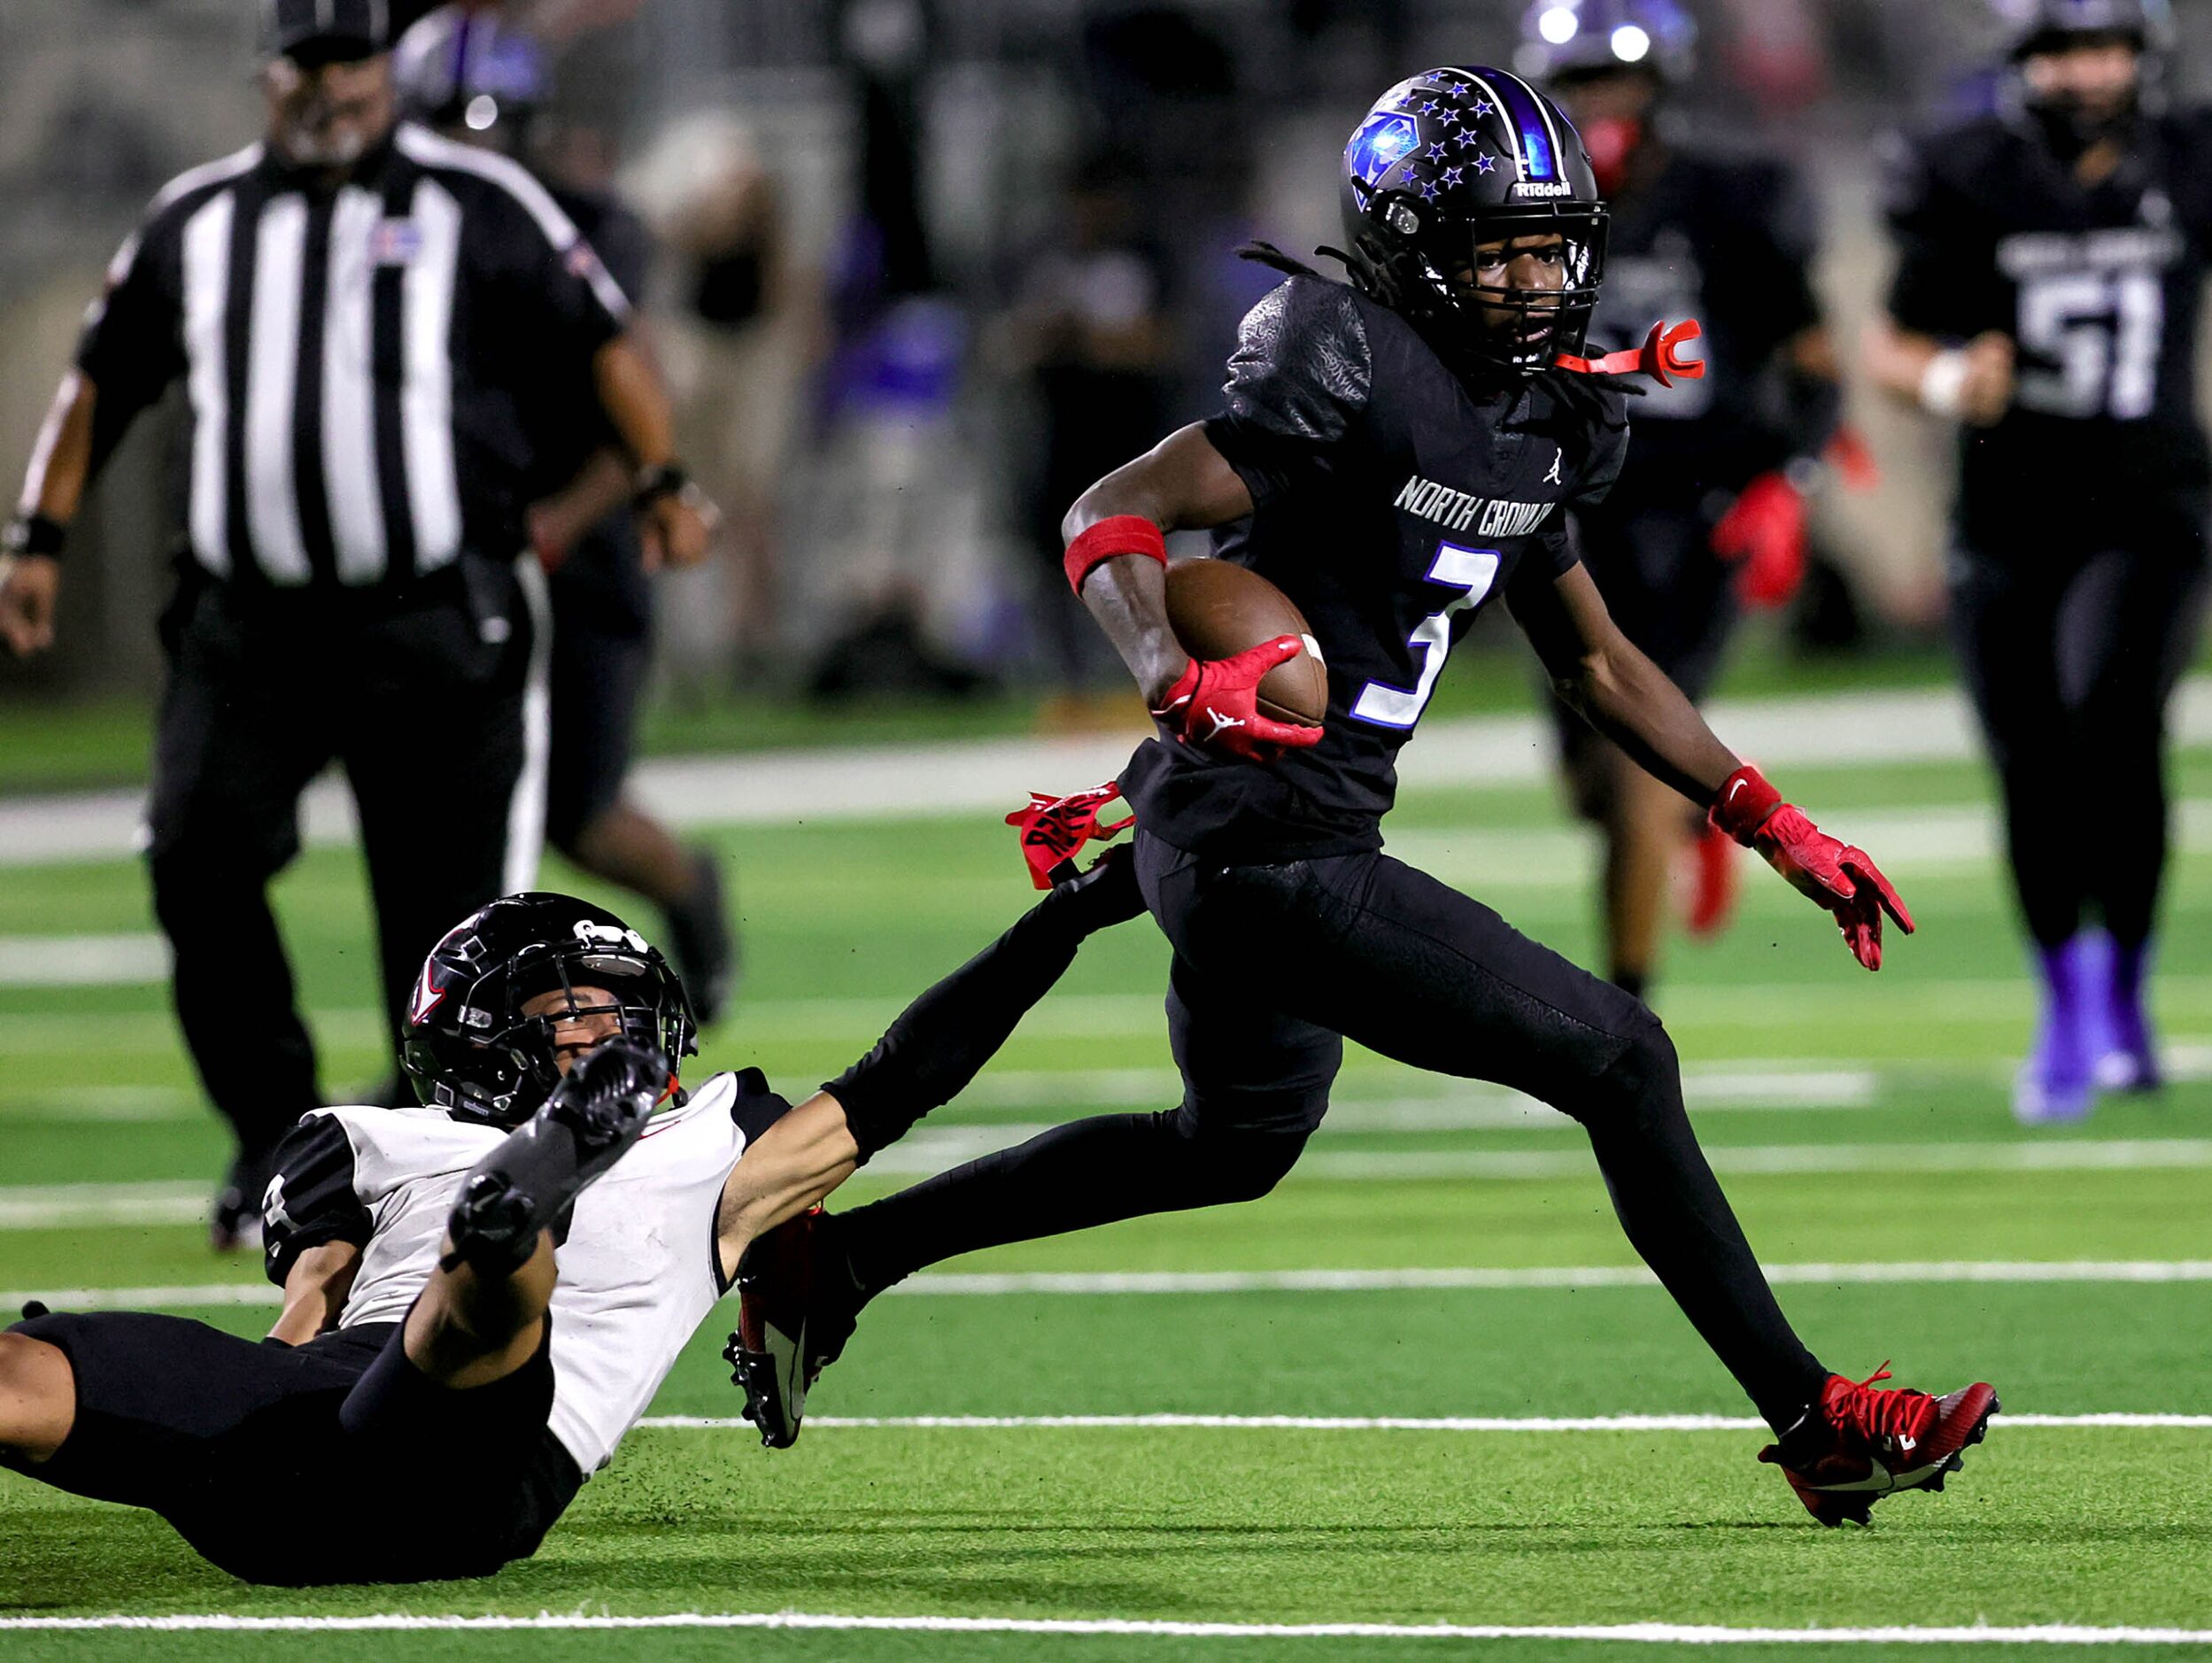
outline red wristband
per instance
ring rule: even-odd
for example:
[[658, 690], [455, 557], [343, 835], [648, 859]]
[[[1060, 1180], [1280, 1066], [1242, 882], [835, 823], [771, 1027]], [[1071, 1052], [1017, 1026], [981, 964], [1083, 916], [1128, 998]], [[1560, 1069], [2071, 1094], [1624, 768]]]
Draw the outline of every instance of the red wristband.
[[1089, 571], [1104, 561], [1129, 554], [1141, 554], [1165, 565], [1168, 560], [1163, 535], [1157, 524], [1141, 515], [1124, 514], [1107, 517], [1091, 525], [1069, 543], [1064, 554], [1064, 570], [1073, 591], [1079, 595]]
[[1709, 824], [1744, 847], [1752, 847], [1755, 834], [1783, 801], [1781, 794], [1769, 784], [1757, 768], [1746, 764], [1727, 777], [1713, 800], [1709, 811]]

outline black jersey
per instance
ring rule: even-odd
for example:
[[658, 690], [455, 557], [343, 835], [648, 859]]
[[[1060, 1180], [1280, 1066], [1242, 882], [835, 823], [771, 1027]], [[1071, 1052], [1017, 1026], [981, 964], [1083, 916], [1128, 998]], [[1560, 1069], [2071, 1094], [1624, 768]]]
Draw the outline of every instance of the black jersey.
[[1654, 176], [1612, 201], [1604, 290], [1593, 320], [1592, 339], [1607, 351], [1636, 346], [1656, 321], [1697, 318], [1705, 327], [1698, 352], [1706, 365], [1705, 376], [1649, 388], [1635, 406], [1637, 436], [1613, 496], [1616, 508], [1644, 501], [1694, 506], [1716, 490], [1734, 492], [1757, 475], [1783, 464], [1800, 445], [1768, 369], [1779, 347], [1821, 320], [1808, 275], [1814, 247], [1809, 201], [1786, 170], [1766, 161], [1669, 151]]
[[1992, 116], [1896, 148], [1888, 213], [1900, 248], [1889, 310], [1902, 327], [1957, 343], [1994, 329], [2017, 342], [2018, 380], [2011, 408], [1993, 428], [1961, 429], [1960, 526], [1969, 545], [2008, 549], [2029, 538], [2077, 543], [2124, 535], [2148, 495], [2201, 490], [2212, 473], [2193, 399], [2197, 324], [2212, 223], [2212, 115], [2196, 112], [2148, 120], [2115, 174], [2087, 188], [2029, 130]]
[[1552, 581], [1575, 562], [1562, 526], [1566, 506], [1599, 498], [1618, 473], [1628, 435], [1620, 393], [1596, 382], [1565, 388], [1551, 375], [1484, 391], [1462, 383], [1401, 316], [1336, 282], [1298, 275], [1270, 292], [1245, 317], [1226, 388], [1226, 411], [1205, 423], [1207, 437], [1248, 485], [1255, 512], [1215, 533], [1216, 554], [1257, 570], [1281, 588], [1306, 618], [1327, 668], [1329, 702], [1322, 742], [1268, 765], [1216, 756], [1189, 746], [1155, 739], [1141, 748], [1121, 777], [1125, 794], [1146, 831], [1189, 851], [1251, 861], [1374, 848], [1396, 791], [1395, 756], [1421, 715], [1450, 648], [1491, 598]]

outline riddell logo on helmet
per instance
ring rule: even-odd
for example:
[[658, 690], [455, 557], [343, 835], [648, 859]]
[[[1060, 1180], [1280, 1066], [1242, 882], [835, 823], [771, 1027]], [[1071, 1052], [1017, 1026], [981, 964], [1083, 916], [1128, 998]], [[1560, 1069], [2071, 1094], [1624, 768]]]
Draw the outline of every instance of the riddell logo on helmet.
[[1509, 194], [1515, 197], [1555, 197], [1571, 196], [1573, 188], [1566, 182], [1523, 182], [1515, 184]]

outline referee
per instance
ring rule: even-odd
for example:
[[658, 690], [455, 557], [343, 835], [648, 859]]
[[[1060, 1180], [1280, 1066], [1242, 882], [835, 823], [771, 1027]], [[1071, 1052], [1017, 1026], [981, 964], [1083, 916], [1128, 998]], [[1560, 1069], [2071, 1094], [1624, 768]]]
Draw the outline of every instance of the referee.
[[148, 847], [155, 910], [173, 948], [176, 1013], [206, 1092], [234, 1127], [238, 1148], [210, 1226], [217, 1247], [234, 1247], [252, 1226], [274, 1144], [323, 1098], [266, 886], [298, 850], [298, 798], [334, 758], [352, 782], [377, 919], [387, 1014], [396, 1040], [416, 968], [452, 918], [530, 883], [541, 836], [546, 761], [543, 581], [522, 553], [530, 456], [526, 390], [562, 362], [584, 370], [636, 474], [639, 532], [652, 555], [683, 564], [703, 555], [707, 533], [674, 458], [667, 400], [630, 336], [627, 300], [547, 194], [514, 164], [395, 123], [386, 0], [271, 0], [263, 7], [265, 139], [166, 185], [115, 258], [32, 457], [0, 586], [0, 632], [19, 654], [50, 646], [66, 530], [87, 489], [135, 417], [182, 380], [189, 413], [180, 584], [159, 628], [169, 666], [157, 725]]

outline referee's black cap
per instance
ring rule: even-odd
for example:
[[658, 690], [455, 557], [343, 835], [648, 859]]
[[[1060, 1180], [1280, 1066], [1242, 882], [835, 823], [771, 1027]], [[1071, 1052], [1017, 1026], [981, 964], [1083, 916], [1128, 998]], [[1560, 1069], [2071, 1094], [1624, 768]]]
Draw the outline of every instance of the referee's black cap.
[[305, 67], [368, 58], [388, 50], [391, 42], [389, 0], [261, 0], [261, 46], [267, 57], [286, 56]]

